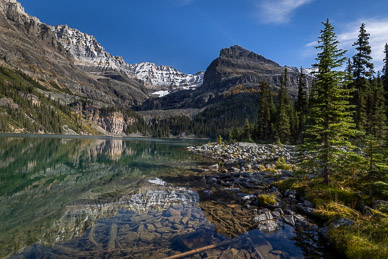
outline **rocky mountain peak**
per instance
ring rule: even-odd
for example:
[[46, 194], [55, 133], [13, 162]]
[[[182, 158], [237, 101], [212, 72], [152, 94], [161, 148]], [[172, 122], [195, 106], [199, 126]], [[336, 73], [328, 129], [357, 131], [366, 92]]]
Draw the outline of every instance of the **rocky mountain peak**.
[[0, 0], [0, 12], [6, 17], [10, 20], [21, 24], [23, 23], [30, 22], [34, 22], [38, 24], [41, 24], [41, 22], [38, 18], [34, 17], [31, 16], [26, 13], [23, 7], [18, 1], [14, 0]]
[[131, 74], [128, 64], [124, 61], [122, 57], [116, 57], [107, 52], [97, 40], [94, 36], [82, 32], [76, 29], [70, 28], [66, 25], [57, 25], [53, 30], [55, 31], [57, 39], [61, 43], [63, 47], [71, 53], [75, 60], [75, 65], [82, 67], [87, 71], [92, 72], [110, 71], [110, 70], [123, 72], [129, 76], [133, 75]]
[[238, 45], [234, 45], [229, 48], [225, 48], [220, 51], [220, 55], [219, 58], [224, 59], [239, 59], [251, 62], [255, 62], [268, 64], [281, 67], [280, 66], [280, 65], [275, 62], [264, 57], [260, 55], [246, 49]]
[[[243, 85], [246, 87], [255, 87], [259, 86], [261, 82], [266, 82], [275, 89], [280, 86], [285, 67], [282, 66], [277, 63], [262, 56], [237, 45], [221, 50], [219, 57], [212, 62], [206, 71], [204, 77], [204, 81], [203, 88], [209, 90], [225, 91], [239, 85]], [[289, 71], [289, 90], [292, 94], [296, 94], [297, 84], [297, 79], [300, 71], [296, 68], [288, 67]]]

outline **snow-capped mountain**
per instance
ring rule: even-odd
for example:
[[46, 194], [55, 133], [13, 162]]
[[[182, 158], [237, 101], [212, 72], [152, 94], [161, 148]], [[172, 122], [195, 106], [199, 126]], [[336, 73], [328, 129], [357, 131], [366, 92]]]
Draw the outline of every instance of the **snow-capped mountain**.
[[76, 65], [89, 72], [96, 73], [114, 71], [123, 73], [130, 77], [135, 77], [144, 82], [146, 87], [150, 89], [163, 90], [166, 95], [167, 88], [171, 91], [193, 89], [201, 85], [203, 81], [203, 71], [196, 74], [185, 74], [169, 66], [157, 66], [156, 64], [147, 62], [138, 64], [131, 65], [125, 62], [123, 58], [118, 56], [114, 56], [106, 51], [96, 39], [94, 36], [82, 32], [76, 29], [69, 28], [67, 25], [60, 25], [51, 28], [55, 31], [57, 39], [70, 54], [74, 57]]
[[174, 89], [178, 88], [181, 89], [192, 89], [202, 85], [203, 81], [204, 72], [200, 72], [196, 74], [185, 74], [179, 71], [172, 67], [163, 65], [159, 66], [153, 63], [145, 62], [142, 63], [131, 65], [133, 71], [139, 79], [154, 86], [163, 87], [163, 88], [168, 87]]

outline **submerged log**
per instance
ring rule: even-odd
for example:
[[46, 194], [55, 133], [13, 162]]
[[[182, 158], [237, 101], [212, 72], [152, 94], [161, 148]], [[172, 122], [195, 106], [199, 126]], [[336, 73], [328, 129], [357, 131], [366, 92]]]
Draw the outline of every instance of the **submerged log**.
[[172, 256], [164, 258], [165, 259], [177, 259], [186, 257], [192, 255], [208, 250], [231, 244], [238, 241], [242, 239], [241, 238], [237, 238], [235, 239], [224, 241], [220, 243], [207, 246], [200, 248], [199, 248], [186, 252]]

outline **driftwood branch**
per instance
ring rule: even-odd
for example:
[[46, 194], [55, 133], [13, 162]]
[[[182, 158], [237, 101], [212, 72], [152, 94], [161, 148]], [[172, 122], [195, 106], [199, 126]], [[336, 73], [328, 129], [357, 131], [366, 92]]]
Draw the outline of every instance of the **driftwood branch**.
[[224, 241], [220, 243], [211, 245], [196, 249], [186, 252], [176, 255], [165, 258], [163, 259], [178, 259], [183, 258], [187, 256], [193, 255], [201, 252], [219, 247], [231, 244], [231, 243], [236, 242], [240, 240], [240, 238], [236, 238], [238, 239], [235, 239]]

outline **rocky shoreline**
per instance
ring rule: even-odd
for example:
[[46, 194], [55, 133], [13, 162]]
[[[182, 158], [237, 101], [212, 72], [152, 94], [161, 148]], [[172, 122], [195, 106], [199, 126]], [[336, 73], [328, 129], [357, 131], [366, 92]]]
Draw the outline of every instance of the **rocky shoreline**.
[[[300, 228], [309, 233], [313, 240], [327, 243], [327, 235], [329, 228], [324, 225], [318, 226], [315, 214], [314, 204], [298, 193], [294, 190], [281, 190], [274, 185], [274, 183], [294, 177], [295, 164], [297, 160], [297, 151], [295, 146], [288, 146], [266, 145], [250, 143], [236, 143], [228, 145], [211, 143], [197, 147], [188, 147], [188, 151], [196, 153], [214, 159], [217, 163], [204, 169], [201, 184], [206, 187], [201, 196], [210, 197], [216, 192], [222, 191], [233, 194], [234, 200], [245, 208], [251, 210], [252, 220], [252, 225], [261, 231], [266, 233], [270, 233], [280, 229], [286, 225], [293, 227]], [[353, 223], [346, 221], [341, 221], [334, 224], [336, 226]]]

